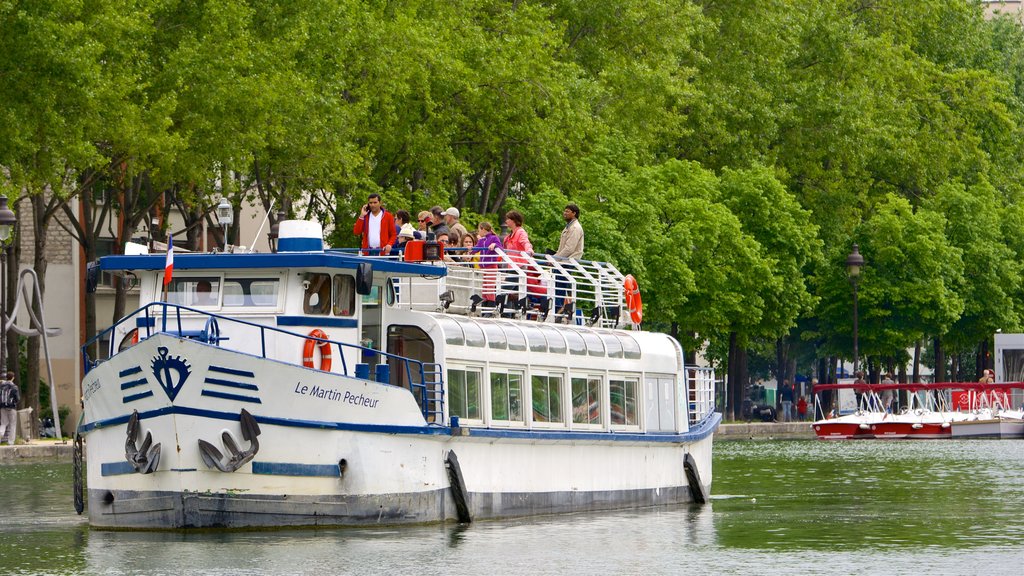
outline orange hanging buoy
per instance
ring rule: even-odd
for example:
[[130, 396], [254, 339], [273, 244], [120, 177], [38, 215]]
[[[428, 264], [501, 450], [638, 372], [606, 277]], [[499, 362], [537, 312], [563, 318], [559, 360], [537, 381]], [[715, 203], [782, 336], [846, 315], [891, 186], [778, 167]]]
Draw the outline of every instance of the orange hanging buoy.
[[328, 337], [326, 333], [319, 329], [315, 329], [309, 333], [309, 337], [305, 341], [303, 352], [303, 366], [309, 368], [314, 368], [314, 349], [320, 348], [321, 357], [319, 369], [323, 371], [330, 371], [332, 362], [331, 348], [330, 343], [326, 341]]
[[632, 275], [626, 275], [624, 283], [624, 292], [627, 310], [629, 311], [630, 317], [634, 324], [640, 324], [643, 316], [643, 304], [637, 281]]

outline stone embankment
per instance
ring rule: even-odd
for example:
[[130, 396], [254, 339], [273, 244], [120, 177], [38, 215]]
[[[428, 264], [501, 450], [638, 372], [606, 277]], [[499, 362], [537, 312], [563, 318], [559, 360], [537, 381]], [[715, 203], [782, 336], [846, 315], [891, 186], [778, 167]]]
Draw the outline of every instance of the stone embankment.
[[0, 463], [12, 463], [34, 459], [57, 459], [70, 461], [72, 454], [72, 444], [70, 439], [63, 442], [52, 440], [32, 440], [28, 442], [21, 440], [13, 446], [5, 444], [0, 445]]
[[809, 422], [790, 422], [786, 423], [772, 422], [753, 422], [747, 423], [742, 422], [738, 423], [723, 423], [715, 434], [715, 440], [735, 440], [758, 439], [762, 440], [781, 439], [815, 438], [815, 434]]

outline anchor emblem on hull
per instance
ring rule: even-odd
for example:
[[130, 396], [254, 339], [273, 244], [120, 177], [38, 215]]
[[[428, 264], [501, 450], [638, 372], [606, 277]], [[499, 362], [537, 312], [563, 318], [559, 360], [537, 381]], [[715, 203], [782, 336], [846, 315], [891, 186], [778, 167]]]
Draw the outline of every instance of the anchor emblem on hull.
[[147, 431], [141, 446], [136, 448], [136, 440], [140, 430], [139, 415], [136, 409], [129, 420], [126, 429], [125, 455], [128, 462], [132, 465], [136, 472], [143, 474], [149, 474], [155, 471], [159, 464], [161, 449], [160, 443], [153, 445], [151, 432]]
[[258, 436], [260, 432], [259, 425], [253, 416], [243, 408], [240, 413], [241, 432], [244, 439], [250, 442], [250, 448], [244, 451], [240, 450], [233, 436], [227, 431], [222, 432], [222, 442], [229, 455], [226, 461], [223, 453], [217, 447], [202, 439], [198, 440], [201, 455], [204, 462], [209, 468], [216, 468], [223, 472], [233, 472], [252, 459], [259, 450]]
[[172, 403], [191, 373], [191, 367], [179, 357], [168, 357], [168, 347], [158, 347], [158, 355], [153, 358], [151, 366], [154, 375]]

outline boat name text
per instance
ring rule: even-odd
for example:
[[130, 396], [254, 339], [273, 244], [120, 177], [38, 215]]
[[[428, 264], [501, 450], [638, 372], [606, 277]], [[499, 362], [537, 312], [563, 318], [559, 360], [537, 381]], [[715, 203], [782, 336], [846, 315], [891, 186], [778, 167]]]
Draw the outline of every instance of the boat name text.
[[353, 394], [347, 390], [343, 392], [333, 389], [323, 388], [317, 385], [310, 386], [304, 385], [301, 382], [296, 384], [294, 391], [296, 394], [307, 395], [322, 399], [338, 402], [338, 401], [358, 406], [373, 408], [377, 407], [379, 400], [360, 394]]

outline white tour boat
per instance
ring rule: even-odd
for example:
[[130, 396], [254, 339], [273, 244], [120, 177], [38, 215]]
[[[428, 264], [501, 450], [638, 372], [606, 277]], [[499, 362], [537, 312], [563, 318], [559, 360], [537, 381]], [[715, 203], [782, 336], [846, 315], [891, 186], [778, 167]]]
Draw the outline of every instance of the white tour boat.
[[[103, 351], [94, 359], [83, 346], [87, 369], [80, 389], [84, 408], [76, 439], [76, 474], [80, 476], [84, 438], [89, 522], [92, 526], [122, 529], [400, 524], [602, 510], [704, 501], [711, 486], [712, 437], [722, 417], [714, 411], [714, 372], [684, 364], [682, 346], [668, 335], [639, 330], [640, 296], [622, 289], [633, 281], [608, 264], [512, 254], [449, 254], [440, 260], [435, 243], [411, 243], [400, 260], [322, 248], [322, 230], [316, 222], [283, 221], [276, 254], [174, 254], [172, 277], [165, 287], [164, 254], [107, 256], [93, 269], [138, 281], [141, 307], [93, 339]], [[76, 507], [83, 509], [81, 478], [76, 483]]]

